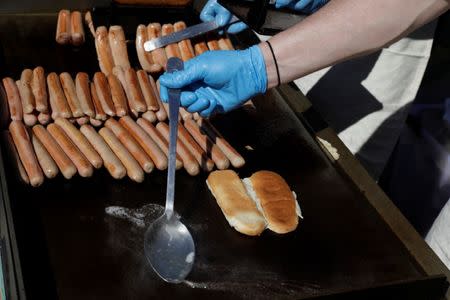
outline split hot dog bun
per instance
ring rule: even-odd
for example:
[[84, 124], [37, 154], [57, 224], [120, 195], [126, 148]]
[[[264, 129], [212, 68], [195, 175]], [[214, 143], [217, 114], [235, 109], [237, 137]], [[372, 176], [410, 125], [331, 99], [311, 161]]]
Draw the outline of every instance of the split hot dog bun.
[[207, 184], [230, 225], [240, 232], [247, 235], [259, 235], [267, 228], [277, 233], [282, 234], [294, 231], [298, 225], [298, 217], [302, 215], [295, 196], [284, 179], [276, 173], [269, 171], [258, 171], [248, 178], [241, 180], [235, 172], [231, 170], [225, 170], [223, 171], [215, 171], [210, 174], [207, 180]]
[[260, 235], [266, 227], [266, 222], [263, 216], [255, 204], [247, 193], [244, 185], [236, 173], [231, 170], [226, 170], [222, 171], [215, 171], [210, 174], [206, 180], [208, 187], [215, 198], [230, 226], [234, 227], [237, 231], [247, 235], [253, 236]]

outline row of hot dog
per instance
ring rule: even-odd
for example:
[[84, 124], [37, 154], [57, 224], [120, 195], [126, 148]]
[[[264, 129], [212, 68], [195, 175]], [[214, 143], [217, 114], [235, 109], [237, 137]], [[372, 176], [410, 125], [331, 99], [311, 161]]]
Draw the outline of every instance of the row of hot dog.
[[170, 34], [185, 29], [186, 25], [182, 20], [173, 24], [166, 24], [162, 25], [158, 23], [151, 23], [147, 26], [143, 25], [139, 25], [137, 28], [135, 43], [136, 41], [136, 49], [141, 67], [148, 72], [153, 73], [158, 73], [164, 69], [168, 58], [173, 57], [177, 57], [185, 61], [186, 61], [209, 50], [233, 50], [234, 48], [228, 37], [224, 36], [209, 35], [206, 43], [204, 39], [193, 40], [193, 44], [189, 39], [181, 41], [176, 44], [171, 44], [162, 49], [157, 49], [149, 53], [144, 50], [144, 43], [149, 40]]
[[143, 70], [136, 71], [130, 67], [125, 71], [119, 67], [114, 67], [114, 74], [105, 75], [101, 72], [96, 72], [90, 82], [89, 75], [81, 71], [77, 74], [74, 81], [69, 73], [65, 72], [58, 75], [53, 72], [45, 76], [43, 67], [38, 67], [33, 70], [25, 69], [22, 73], [20, 80], [15, 81], [9, 77], [3, 78], [3, 84], [5, 88], [10, 115], [12, 120], [23, 120], [26, 125], [32, 126], [39, 122], [44, 125], [49, 123], [50, 119], [65, 118], [76, 121], [81, 125], [91, 122], [93, 126], [99, 126], [110, 116], [117, 116], [121, 117], [130, 114], [137, 118], [140, 114], [152, 122], [157, 120], [163, 121], [167, 118], [167, 114], [159, 98], [159, 93], [154, 79]]
[[[167, 24], [151, 23], [147, 26], [141, 24], [137, 28], [135, 42], [138, 59], [142, 69], [150, 73], [159, 73], [165, 69], [168, 58], [177, 57], [186, 61], [209, 50], [233, 50], [234, 48], [229, 38], [225, 36], [209, 35], [206, 40], [202, 39], [197, 39], [193, 43], [187, 39], [174, 44], [170, 44], [164, 48], [157, 49], [149, 53], [144, 50], [144, 43], [148, 40], [173, 33], [175, 31], [179, 31], [185, 29], [186, 25], [182, 20], [173, 24]], [[119, 67], [125, 70], [131, 67], [128, 56], [125, 36], [122, 27], [116, 25], [109, 27], [109, 31], [105, 26], [98, 26], [95, 32], [95, 44], [100, 68], [103, 73], [107, 75], [114, 73], [115, 67]]]
[[[77, 173], [83, 177], [90, 177], [94, 170], [104, 166], [113, 178], [120, 179], [126, 176], [137, 182], [143, 182], [145, 173], [149, 173], [156, 169], [165, 170], [167, 166], [169, 131], [168, 125], [164, 122], [159, 122], [156, 126], [147, 120], [140, 117], [136, 122], [129, 116], [124, 116], [118, 120], [111, 118], [106, 121], [104, 126], [98, 132], [90, 125], [82, 125], [79, 129], [67, 119], [58, 118], [46, 127], [39, 124], [34, 126], [30, 129], [25, 126], [22, 121], [12, 121], [9, 126], [10, 145], [22, 180], [34, 186], [40, 186], [44, 181], [44, 177], [53, 178], [60, 172], [66, 179], [70, 179]], [[246, 163], [241, 155], [230, 145], [210, 122], [202, 119], [197, 122], [190, 118], [179, 122], [179, 131], [177, 149], [177, 169], [184, 168], [188, 174], [195, 176], [202, 170], [209, 172], [213, 170], [215, 165], [217, 169], [226, 169], [231, 165], [237, 168], [241, 167]]]

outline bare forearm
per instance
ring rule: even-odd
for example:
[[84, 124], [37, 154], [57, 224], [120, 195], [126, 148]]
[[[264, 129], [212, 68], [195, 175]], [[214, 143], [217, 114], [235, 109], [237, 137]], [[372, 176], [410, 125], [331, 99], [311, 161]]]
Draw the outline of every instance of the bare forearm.
[[[297, 25], [275, 36], [270, 39], [278, 64], [282, 82], [288, 82], [325, 67], [347, 59], [369, 53], [393, 42], [438, 16], [449, 8], [449, 0], [333, 0], [316, 13]], [[268, 88], [275, 86], [278, 82], [273, 58], [269, 48], [264, 42], [260, 44], [265, 59], [268, 78]]]

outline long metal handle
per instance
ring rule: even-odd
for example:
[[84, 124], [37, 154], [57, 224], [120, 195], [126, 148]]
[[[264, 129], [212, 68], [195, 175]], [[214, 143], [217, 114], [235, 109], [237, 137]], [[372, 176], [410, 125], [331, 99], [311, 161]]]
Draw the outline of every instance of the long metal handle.
[[[166, 205], [165, 210], [166, 214], [169, 219], [172, 217], [174, 208], [175, 184], [176, 158], [177, 137], [178, 123], [178, 119], [180, 103], [180, 99], [181, 89], [168, 89], [169, 101], [169, 127], [170, 131], [169, 136], [169, 156], [167, 184], [166, 201]], [[168, 60], [167, 65], [167, 71], [170, 73], [184, 69], [184, 65], [182, 60], [178, 58], [174, 57]]]

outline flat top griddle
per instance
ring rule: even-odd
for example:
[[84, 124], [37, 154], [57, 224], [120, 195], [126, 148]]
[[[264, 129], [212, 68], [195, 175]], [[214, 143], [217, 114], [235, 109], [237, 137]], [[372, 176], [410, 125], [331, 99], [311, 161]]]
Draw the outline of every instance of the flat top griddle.
[[[41, 188], [26, 187], [16, 179], [6, 157], [2, 156], [7, 177], [8, 200], [12, 210], [26, 293], [29, 299], [148, 299], [152, 297], [160, 299], [230, 299], [303, 299], [426, 279], [425, 274], [381, 218], [349, 180], [339, 172], [320, 149], [302, 123], [282, 100], [270, 93], [254, 99], [254, 107], [247, 106], [225, 115], [215, 117], [212, 121], [229, 141], [245, 157], [247, 164], [237, 172], [243, 178], [259, 170], [272, 170], [282, 175], [298, 196], [304, 217], [296, 231], [286, 235], [277, 235], [268, 231], [256, 238], [241, 235], [230, 227], [205, 184], [206, 174], [192, 178], [183, 171], [177, 172], [176, 209], [193, 235], [197, 249], [195, 266], [186, 283], [175, 285], [165, 283], [154, 274], [143, 255], [143, 236], [145, 228], [138, 222], [112, 217], [104, 212], [107, 207], [120, 206], [145, 214], [142, 222], [147, 223], [158, 214], [149, 204], [164, 204], [166, 173], [157, 171], [147, 176], [143, 184], [136, 184], [127, 179], [115, 181], [102, 169], [88, 179], [77, 177], [67, 181], [60, 176], [53, 180], [47, 180]], [[42, 65], [47, 72], [72, 72], [85, 71], [92, 75], [98, 68], [94, 45], [87, 32], [87, 43], [79, 49], [57, 46], [54, 40], [56, 14], [46, 15], [0, 15], [0, 39], [3, 49], [2, 75], [17, 78], [24, 68]], [[152, 14], [138, 16], [133, 19], [123, 14], [124, 26], [128, 36], [138, 22], [173, 22], [188, 16], [188, 22], [195, 21], [193, 12], [182, 10], [163, 14], [164, 10], [155, 9]], [[252, 43], [252, 37], [248, 32], [244, 43]], [[137, 68], [136, 59], [129, 50], [130, 58]]]

